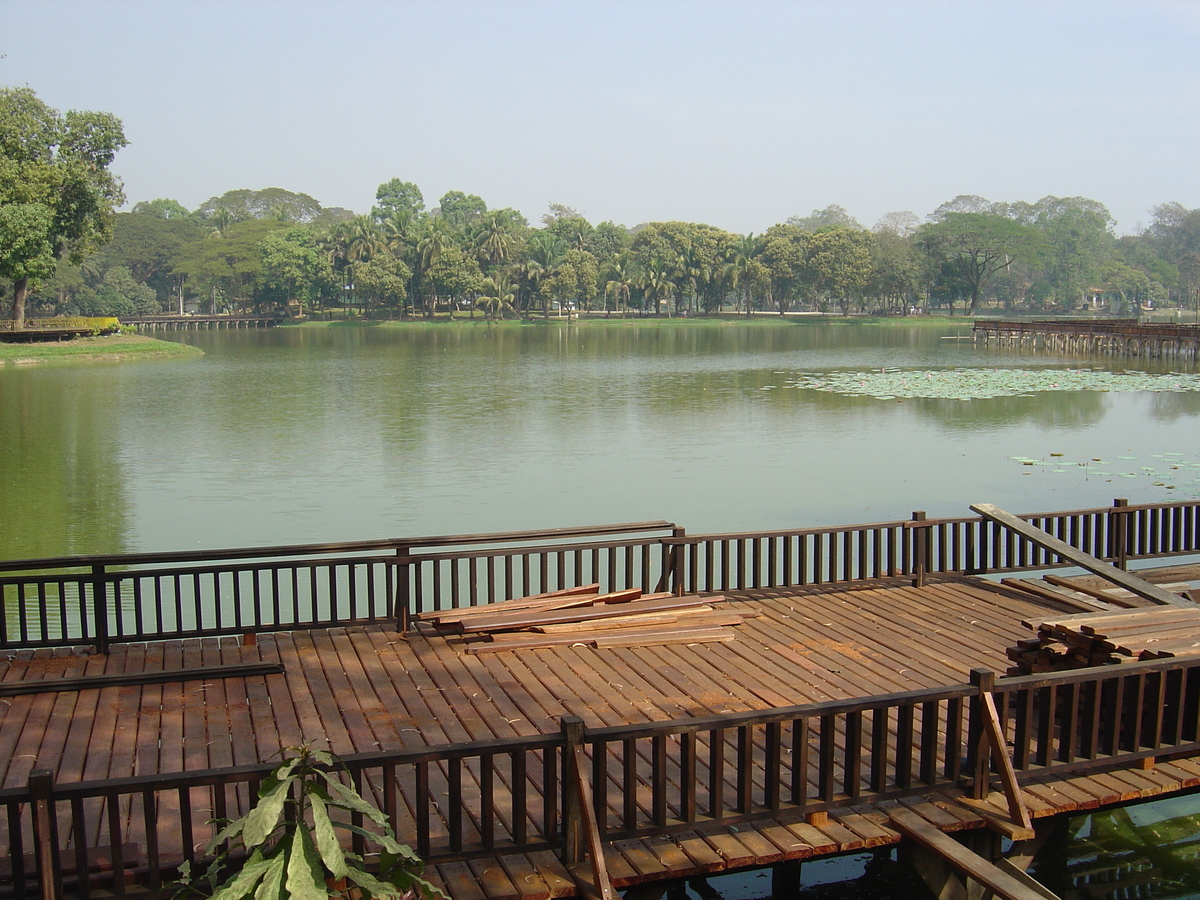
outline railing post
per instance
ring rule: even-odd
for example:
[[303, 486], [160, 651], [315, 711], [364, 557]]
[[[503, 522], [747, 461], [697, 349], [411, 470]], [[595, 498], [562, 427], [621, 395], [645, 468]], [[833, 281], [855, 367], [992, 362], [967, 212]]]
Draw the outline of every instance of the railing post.
[[1123, 570], [1127, 569], [1128, 559], [1128, 538], [1129, 534], [1128, 521], [1128, 513], [1123, 511], [1128, 506], [1129, 500], [1121, 497], [1113, 500], [1113, 508], [1110, 514], [1110, 531], [1113, 543], [1112, 551], [1113, 565], [1118, 568]]
[[988, 745], [984, 717], [986, 713], [984, 706], [983, 696], [992, 692], [995, 686], [995, 674], [988, 669], [978, 668], [970, 670], [970, 683], [978, 689], [971, 699], [968, 726], [967, 743], [968, 757], [966, 770], [973, 773], [972, 797], [976, 799], [985, 799], [989, 793], [991, 753]]
[[[680, 542], [673, 545], [672, 558], [673, 591], [676, 596], [684, 596], [686, 584], [685, 556], [686, 548], [684, 543]], [[686, 532], [685, 528], [677, 527], [672, 529], [672, 536], [679, 539], [684, 539]]]
[[407, 632], [411, 626], [412, 607], [411, 592], [411, 569], [412, 561], [409, 556], [410, 547], [396, 547], [396, 555], [399, 561], [395, 567], [396, 575], [394, 610], [396, 618], [396, 630], [401, 633]]
[[[923, 587], [926, 581], [929, 547], [927, 526], [913, 524], [913, 555], [914, 576], [912, 583], [914, 587]], [[925, 511], [913, 511], [911, 518], [913, 523], [925, 522], [927, 516]]]
[[92, 577], [92, 602], [96, 652], [103, 655], [107, 655], [109, 651], [109, 631], [107, 593], [107, 583], [105, 579], [105, 566], [101, 564], [95, 564], [91, 567]]
[[578, 716], [565, 716], [560, 719], [560, 725], [565, 742], [563, 753], [563, 768], [561, 780], [563, 795], [562, 803], [564, 838], [563, 862], [569, 866], [584, 860], [584, 836], [582, 801], [578, 788], [578, 780], [583, 774], [576, 771], [575, 750], [582, 747], [585, 726], [582, 718]]
[[[33, 822], [33, 831], [41, 900], [62, 900], [63, 892], [61, 861], [59, 851], [56, 808], [53, 797], [54, 786], [52, 772], [48, 769], [39, 769], [29, 773], [28, 784]], [[86, 877], [86, 873], [80, 873], [80, 877]]]

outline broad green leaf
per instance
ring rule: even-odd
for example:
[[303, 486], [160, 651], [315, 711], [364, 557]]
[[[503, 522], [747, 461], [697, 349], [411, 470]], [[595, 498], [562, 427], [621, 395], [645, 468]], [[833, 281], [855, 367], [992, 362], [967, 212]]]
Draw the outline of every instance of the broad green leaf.
[[336, 879], [346, 876], [346, 861], [333, 825], [331, 821], [324, 800], [313, 792], [309, 794], [310, 807], [312, 811], [314, 843], [324, 865]]
[[309, 836], [307, 829], [301, 828], [294, 833], [288, 857], [284, 887], [293, 900], [328, 900], [329, 894], [325, 884], [325, 878]]
[[286, 855], [281, 853], [270, 859], [270, 866], [264, 874], [261, 883], [256, 891], [254, 900], [280, 900], [284, 897], [283, 890], [283, 878], [285, 870]]
[[240, 871], [232, 880], [214, 894], [211, 900], [237, 900], [250, 894], [254, 887], [270, 867], [272, 860], [263, 858], [260, 850], [255, 850], [243, 865]]
[[384, 813], [366, 801], [361, 796], [326, 773], [322, 773], [325, 778], [331, 797], [336, 804], [352, 811], [360, 813], [380, 825], [387, 827], [387, 818]]
[[260, 845], [269, 837], [281, 820], [284, 806], [294, 778], [288, 777], [277, 780], [271, 791], [262, 796], [254, 808], [247, 814], [243, 831], [243, 839], [247, 847], [255, 847]]

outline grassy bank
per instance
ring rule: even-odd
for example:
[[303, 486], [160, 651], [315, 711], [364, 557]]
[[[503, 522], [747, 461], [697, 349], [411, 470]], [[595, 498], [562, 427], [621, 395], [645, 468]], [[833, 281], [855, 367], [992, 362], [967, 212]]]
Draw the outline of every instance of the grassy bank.
[[0, 343], [0, 366], [5, 367], [53, 363], [108, 362], [141, 359], [181, 358], [204, 355], [202, 350], [188, 345], [163, 341], [140, 335], [110, 335], [94, 337], [82, 337], [67, 341], [27, 343]]

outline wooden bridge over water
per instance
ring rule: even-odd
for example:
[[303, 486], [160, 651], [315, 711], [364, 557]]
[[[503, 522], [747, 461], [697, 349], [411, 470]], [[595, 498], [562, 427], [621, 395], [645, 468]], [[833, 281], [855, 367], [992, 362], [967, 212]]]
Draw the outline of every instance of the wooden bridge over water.
[[972, 334], [975, 344], [990, 347], [1051, 352], [1070, 355], [1077, 354], [1117, 356], [1144, 358], [1171, 358], [1194, 362], [1200, 357], [1200, 324], [1140, 324], [1137, 319], [1055, 319], [1014, 321], [975, 319]]
[[[793, 881], [801, 860], [905, 842], [929, 878], [956, 890], [947, 857], [970, 869], [988, 861], [998, 833], [1018, 840], [1013, 858], [1025, 862], [1056, 816], [1200, 787], [1200, 656], [998, 679], [1009, 647], [1030, 633], [1023, 624], [1072, 607], [979, 576], [1063, 567], [1061, 554], [985, 516], [932, 520], [916, 515], [909, 521], [821, 529], [694, 536], [667, 522], [545, 532], [1, 563], [4, 665], [0, 709], [0, 891], [19, 897], [63, 887], [82, 897], [163, 890], [180, 862], [197, 859], [216, 819], [244, 813], [280, 746], [329, 742], [355, 785], [377, 802], [455, 900], [538, 900], [771, 864], [781, 887]], [[677, 594], [722, 592], [729, 606], [752, 614], [730, 642], [604, 647], [561, 645], [533, 652], [469, 653], [465, 637], [434, 634], [413, 616], [424, 610], [464, 607], [595, 582], [606, 590], [666, 588]], [[1115, 564], [1200, 554], [1200, 503], [1114, 507], [1023, 517], [1064, 544]], [[975, 872], [977, 878], [1006, 877], [1007, 896], [1037, 897], [1012, 863]]]
[[284, 320], [282, 316], [276, 315], [226, 314], [211, 315], [195, 314], [179, 315], [127, 316], [120, 317], [121, 324], [133, 326], [140, 331], [160, 331], [259, 328], [274, 327]]

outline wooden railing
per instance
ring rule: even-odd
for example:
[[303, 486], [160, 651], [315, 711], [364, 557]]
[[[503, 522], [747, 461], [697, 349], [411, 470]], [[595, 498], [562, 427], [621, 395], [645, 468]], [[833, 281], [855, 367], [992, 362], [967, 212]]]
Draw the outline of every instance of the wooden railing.
[[[558, 734], [356, 755], [342, 759], [346, 779], [387, 813], [398, 835], [430, 862], [551, 849], [560, 852], [580, 823], [571, 813], [582, 795], [566, 761], [574, 747], [582, 746], [599, 830], [605, 839], [662, 834], [714, 822], [731, 825], [956, 787], [966, 789], [989, 778], [984, 757], [975, 753], [986, 725], [985, 691], [996, 701], [1010, 760], [1020, 781], [1060, 768], [1070, 770], [1200, 750], [1200, 661], [1177, 659], [998, 680], [983, 672], [970, 683], [894, 694], [632, 726], [588, 729], [569, 716]], [[244, 814], [269, 764], [55, 786], [49, 772], [33, 773], [26, 788], [0, 791], [0, 851], [11, 859], [10, 874], [0, 879], [18, 898], [34, 891], [35, 859], [49, 860], [82, 898], [100, 889], [121, 893], [140, 887], [159, 892], [184, 861], [194, 863], [219, 821]]]
[[409, 611], [485, 603], [599, 580], [606, 590], [658, 585], [663, 580], [663, 537], [678, 533], [668, 521], [581, 528], [238, 549], [199, 553], [186, 552], [57, 558], [0, 562], [0, 648], [92, 644], [104, 652], [109, 643], [276, 631], [389, 621], [404, 627]]
[[[215, 551], [76, 557], [0, 562], [0, 649], [89, 644], [104, 651], [110, 643], [326, 627], [354, 623], [391, 622], [403, 629], [414, 612], [477, 605], [596, 581], [604, 592], [636, 587], [685, 593], [799, 586], [901, 576], [918, 581], [937, 573], [983, 574], [1061, 567], [1055, 555], [979, 516], [930, 519], [919, 511], [905, 521], [792, 530], [693, 535], [666, 521], [582, 528]], [[1200, 554], [1200, 501], [1130, 506], [1120, 499], [1110, 507], [1029, 515], [1022, 517], [1078, 549], [1123, 568], [1132, 560]]]

